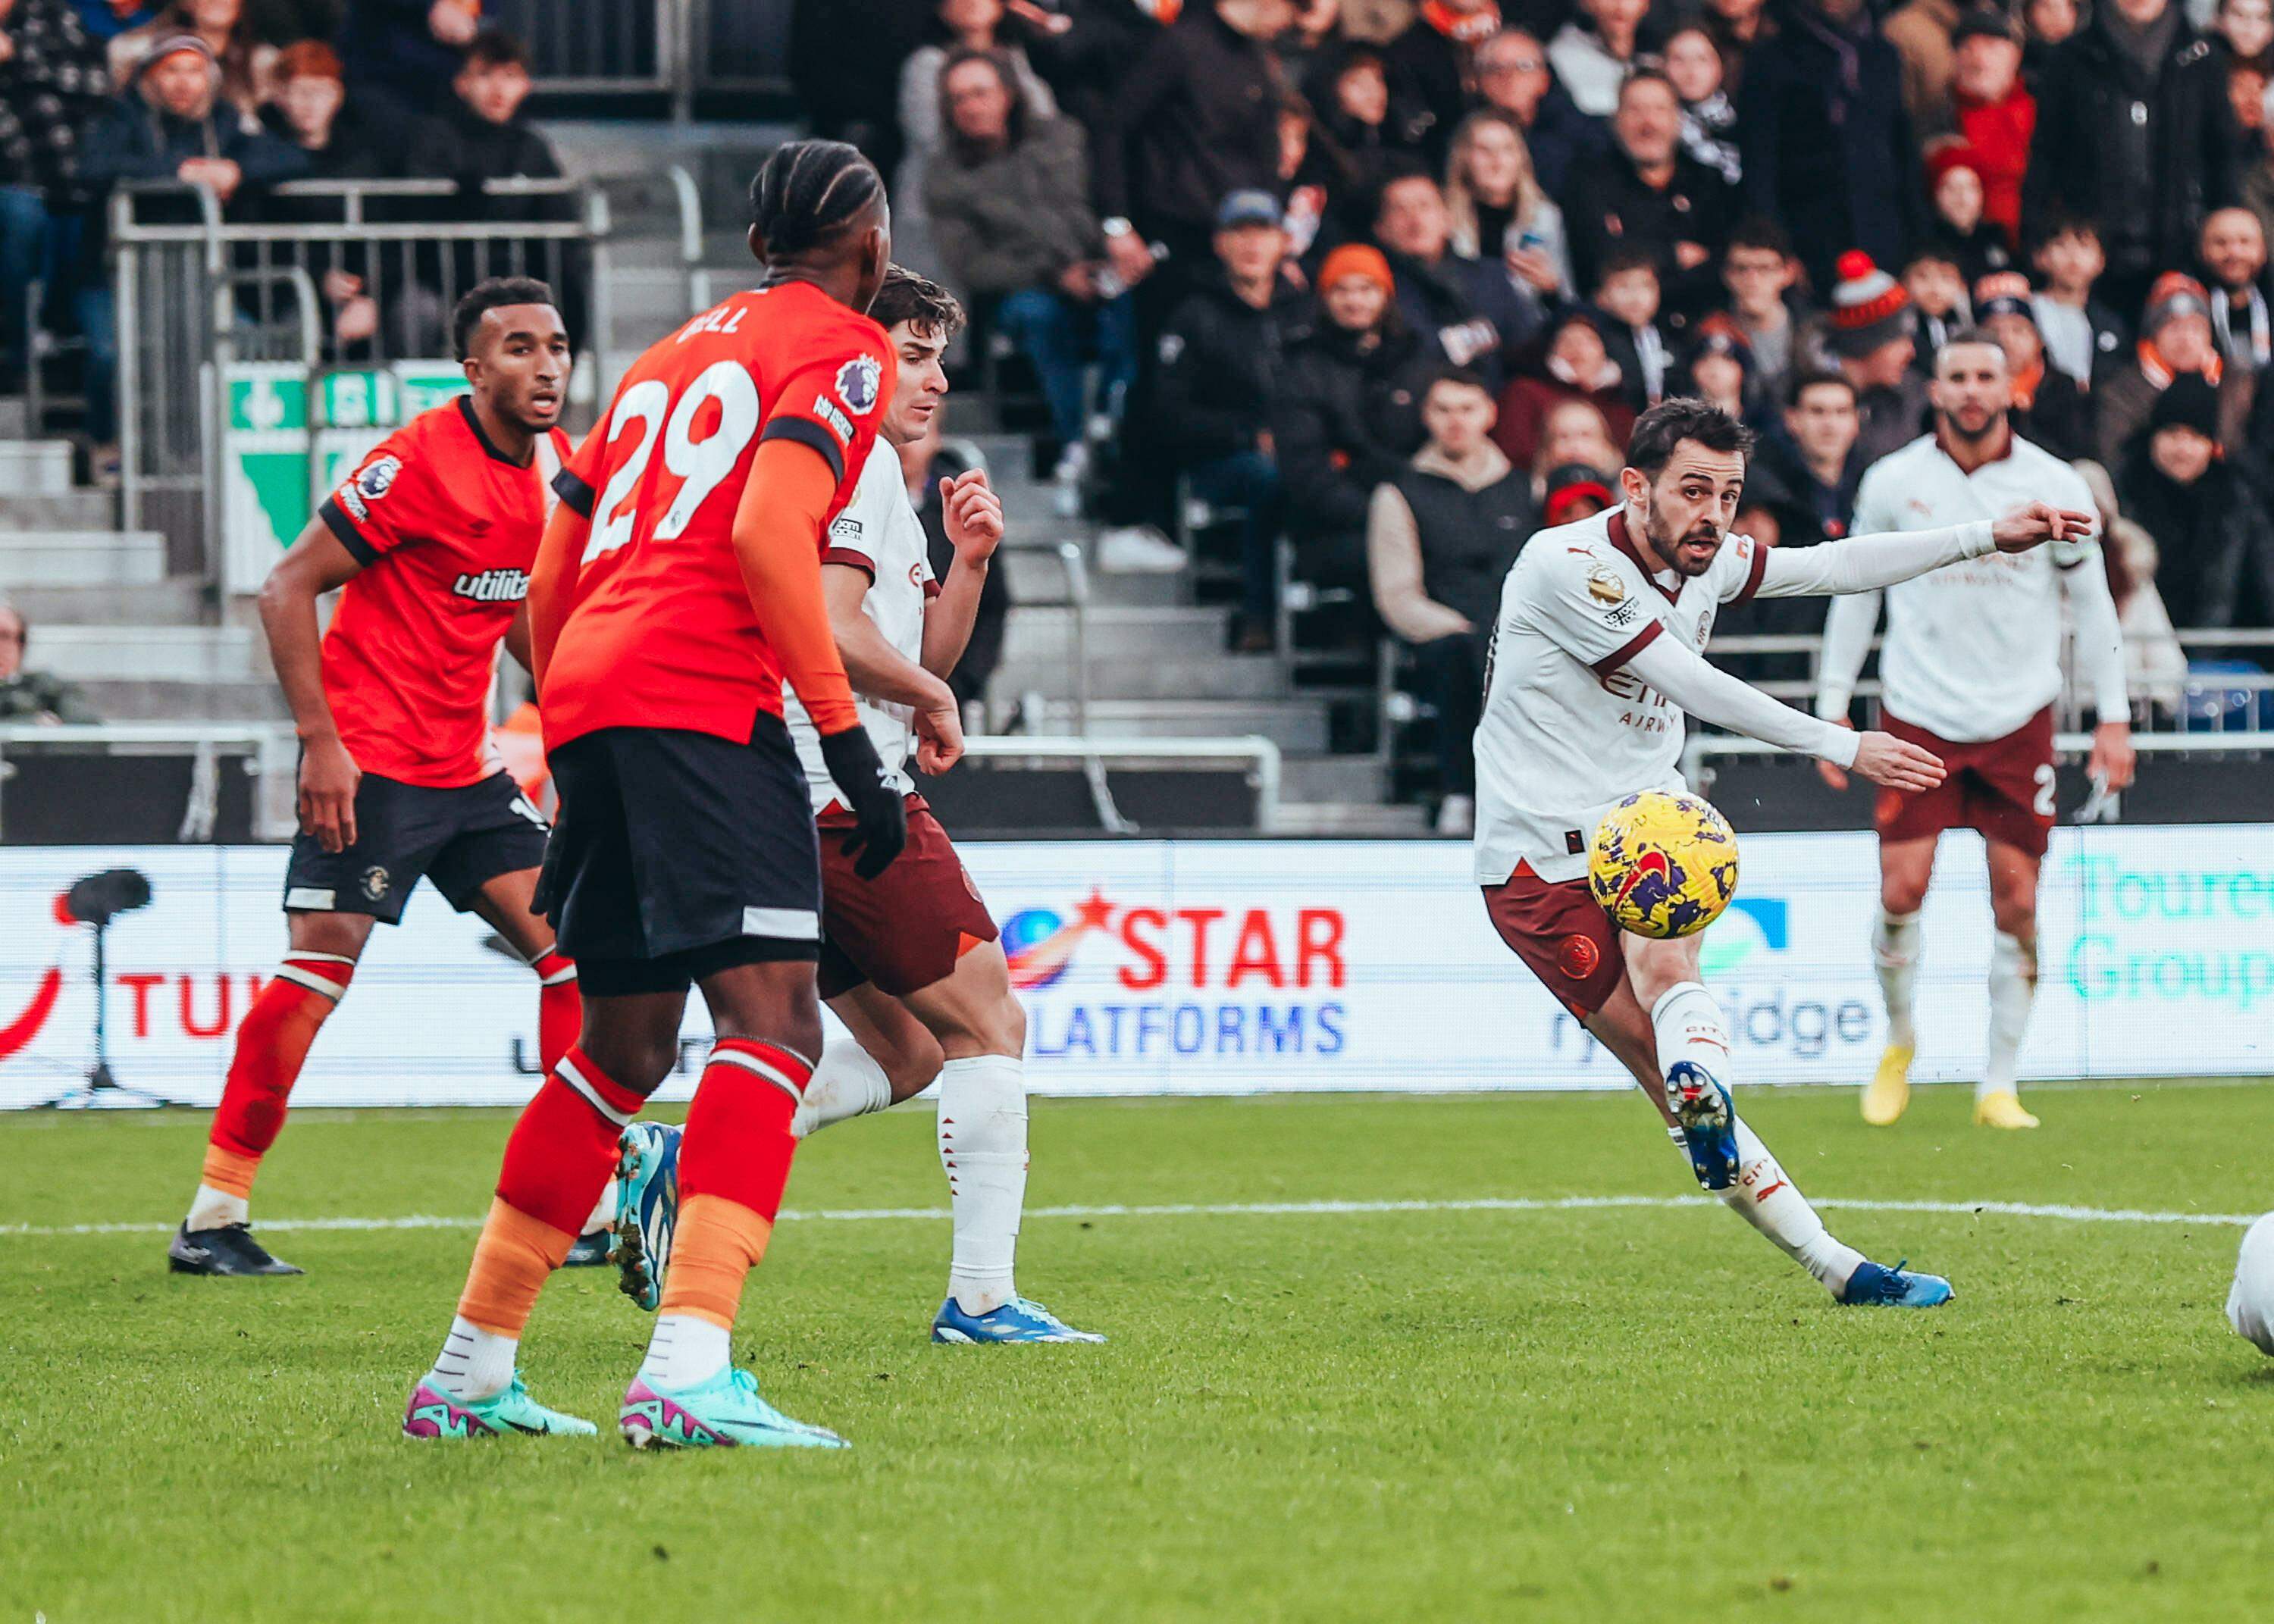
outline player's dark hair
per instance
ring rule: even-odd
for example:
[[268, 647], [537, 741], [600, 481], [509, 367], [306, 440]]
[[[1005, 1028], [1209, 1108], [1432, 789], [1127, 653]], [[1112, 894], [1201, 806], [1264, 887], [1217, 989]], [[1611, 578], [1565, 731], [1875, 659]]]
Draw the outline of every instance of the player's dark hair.
[[553, 289], [544, 281], [524, 276], [487, 278], [463, 295], [453, 310], [452, 334], [455, 357], [462, 361], [469, 357], [471, 337], [486, 314], [493, 309], [523, 304], [557, 305]]
[[777, 148], [759, 168], [751, 185], [751, 226], [764, 244], [769, 259], [793, 257], [825, 244], [885, 195], [884, 181], [874, 165], [857, 148], [847, 143], [820, 139], [790, 141]]
[[480, 30], [467, 46], [463, 60], [466, 65], [486, 68], [515, 65], [529, 68], [531, 58], [528, 48], [517, 36], [505, 30], [493, 27]]
[[887, 330], [907, 321], [921, 335], [943, 340], [951, 339], [963, 326], [967, 316], [958, 299], [944, 287], [895, 263], [888, 267], [883, 283], [868, 312], [872, 319]]
[[1634, 425], [1624, 462], [1653, 480], [1661, 473], [1680, 442], [1690, 440], [1710, 451], [1751, 456], [1757, 438], [1741, 419], [1698, 398], [1673, 396], [1644, 412]]
[[1798, 409], [1806, 392], [1813, 387], [1835, 387], [1848, 393], [1853, 402], [1859, 395], [1853, 381], [1839, 372], [1818, 369], [1800, 371], [1795, 374], [1786, 387], [1783, 403], [1788, 410]]
[[1963, 345], [1983, 346], [1997, 351], [2003, 358], [2005, 352], [2000, 342], [1979, 327], [1966, 327], [1952, 330], [1936, 351], [1937, 362], [1942, 353], [1953, 348]]

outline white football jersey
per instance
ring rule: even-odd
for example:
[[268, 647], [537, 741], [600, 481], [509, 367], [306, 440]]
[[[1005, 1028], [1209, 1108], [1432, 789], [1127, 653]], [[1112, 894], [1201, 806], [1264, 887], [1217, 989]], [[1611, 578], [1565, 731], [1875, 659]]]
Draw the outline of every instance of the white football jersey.
[[[862, 468], [853, 495], [829, 528], [822, 561], [852, 566], [870, 573], [872, 583], [863, 601], [864, 612], [889, 643], [912, 663], [921, 661], [923, 624], [928, 600], [940, 590], [930, 566], [926, 536], [906, 488], [901, 462], [894, 447], [879, 437]], [[915, 744], [912, 708], [874, 701], [855, 693], [857, 710], [890, 779], [904, 794], [915, 788], [906, 766]], [[841, 800], [822, 757], [817, 732], [793, 690], [784, 688], [785, 716], [807, 777], [814, 810], [818, 814]]]
[[[1891, 715], [1952, 742], [1977, 742], [2008, 735], [2059, 696], [2064, 685], [2060, 659], [2063, 617], [2059, 571], [2086, 563], [2098, 568], [2098, 542], [2090, 538], [2052, 542], [2022, 553], [1992, 553], [1943, 567], [1884, 590], [1887, 621], [1880, 663], [1884, 706]], [[1929, 435], [1888, 455], [1868, 470], [1859, 489], [1852, 531], [1916, 531], [1996, 518], [2033, 500], [2085, 513], [2096, 511], [2090, 488], [2071, 466], [2016, 436], [2009, 455], [1966, 474]], [[1872, 595], [1862, 594], [1834, 607], [1833, 614], [1868, 619], [1877, 613]]]
[[1570, 880], [1585, 874], [1589, 840], [1600, 818], [1619, 800], [1644, 789], [1683, 790], [1678, 765], [1686, 718], [1673, 703], [1620, 667], [1660, 635], [1678, 636], [1693, 650], [1703, 650], [1721, 603], [1745, 601], [1758, 589], [1768, 551], [1743, 536], [1729, 535], [1709, 569], [1694, 579], [1648, 569], [1630, 538], [1623, 505], [1574, 523], [1539, 531], [1525, 545], [1506, 580], [1492, 637], [1483, 714], [1474, 739], [1478, 786], [1474, 876], [1483, 884], [1504, 883], [1521, 861], [1547, 882]]

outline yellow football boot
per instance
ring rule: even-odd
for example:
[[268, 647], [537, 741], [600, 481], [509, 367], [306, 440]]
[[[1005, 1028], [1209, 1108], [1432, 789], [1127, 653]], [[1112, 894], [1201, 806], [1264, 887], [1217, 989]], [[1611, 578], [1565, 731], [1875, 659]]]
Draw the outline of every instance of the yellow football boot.
[[1861, 1114], [1867, 1124], [1876, 1126], [1891, 1125], [1900, 1118], [1907, 1108], [1910, 1092], [1907, 1073], [1916, 1054], [1913, 1046], [1890, 1044], [1884, 1051], [1872, 1080], [1861, 1094]]
[[2014, 1093], [2002, 1091], [1984, 1095], [1977, 1101], [1974, 1110], [1975, 1125], [2012, 1130], [2032, 1129], [2040, 1125], [2039, 1118], [2024, 1109]]

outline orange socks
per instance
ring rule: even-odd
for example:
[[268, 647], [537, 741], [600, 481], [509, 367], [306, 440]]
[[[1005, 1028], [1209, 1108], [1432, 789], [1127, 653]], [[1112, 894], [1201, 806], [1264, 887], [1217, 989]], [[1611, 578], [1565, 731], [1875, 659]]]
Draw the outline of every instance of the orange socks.
[[734, 1324], [746, 1276], [763, 1256], [771, 1234], [772, 1222], [748, 1207], [720, 1195], [695, 1195], [682, 1201], [659, 1313], [691, 1315], [728, 1330]]
[[502, 1198], [494, 1199], [485, 1222], [457, 1311], [465, 1320], [495, 1335], [518, 1338], [550, 1274], [561, 1267], [576, 1237], [516, 1210]]
[[192, 1231], [245, 1220], [249, 1194], [261, 1159], [281, 1133], [290, 1094], [318, 1032], [348, 988], [356, 966], [354, 959], [338, 955], [296, 951], [289, 953], [275, 976], [264, 986], [240, 1025], [222, 1099], [214, 1118], [200, 1187], [186, 1223]]

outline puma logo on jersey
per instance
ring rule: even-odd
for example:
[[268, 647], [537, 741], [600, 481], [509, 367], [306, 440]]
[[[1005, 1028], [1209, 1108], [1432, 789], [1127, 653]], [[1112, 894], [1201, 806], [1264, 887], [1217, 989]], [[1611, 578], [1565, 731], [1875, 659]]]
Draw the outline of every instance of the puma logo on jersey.
[[526, 570], [494, 568], [477, 574], [460, 574], [451, 588], [454, 595], [484, 603], [522, 602], [527, 596], [529, 575]]

